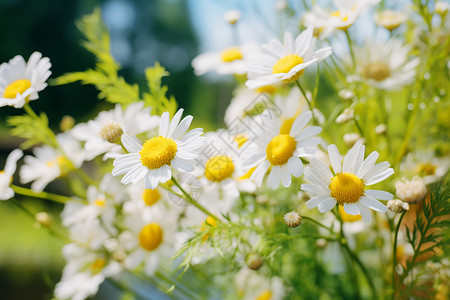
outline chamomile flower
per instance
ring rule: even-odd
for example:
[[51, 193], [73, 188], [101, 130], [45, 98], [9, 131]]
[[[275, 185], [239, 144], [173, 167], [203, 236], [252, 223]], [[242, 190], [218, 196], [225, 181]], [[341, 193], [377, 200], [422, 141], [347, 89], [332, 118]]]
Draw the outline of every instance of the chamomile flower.
[[347, 30], [350, 26], [354, 24], [356, 20], [372, 6], [376, 5], [381, 0], [332, 0], [337, 9], [333, 11], [329, 11], [317, 5], [313, 7], [312, 11], [308, 12], [303, 15], [303, 24], [306, 26], [312, 26], [320, 30], [320, 35], [324, 37], [328, 36], [335, 29]]
[[246, 74], [246, 64], [250, 56], [251, 56], [259, 52], [258, 46], [252, 43], [248, 43], [238, 47], [230, 47], [220, 52], [206, 52], [196, 57], [192, 62], [192, 66], [197, 76], [203, 75], [205, 72], [214, 71], [221, 75], [236, 74]]
[[33, 151], [34, 156], [25, 156], [23, 165], [20, 170], [21, 183], [33, 182], [31, 186], [33, 190], [38, 192], [43, 190], [49, 183], [59, 177], [63, 177], [74, 167], [80, 167], [84, 161], [85, 155], [79, 143], [68, 133], [58, 134], [56, 139], [64, 152], [46, 145], [34, 148]]
[[316, 151], [314, 147], [320, 143], [320, 138], [316, 137], [323, 129], [317, 126], [305, 127], [312, 117], [312, 113], [309, 111], [303, 112], [296, 117], [290, 129], [289, 133], [284, 133], [280, 134], [281, 122], [271, 111], [265, 111], [259, 118], [261, 126], [261, 131], [256, 138], [249, 141], [250, 145], [244, 154], [246, 158], [243, 166], [249, 168], [256, 167], [250, 178], [259, 186], [261, 186], [265, 173], [271, 168], [267, 183], [271, 189], [276, 189], [280, 183], [287, 188], [291, 183], [291, 176], [298, 177], [302, 175], [303, 171], [303, 166], [300, 157], [311, 157]]
[[253, 299], [276, 300], [280, 300], [284, 298], [286, 291], [281, 278], [277, 277], [268, 278], [261, 275], [257, 272], [253, 271], [246, 267], [244, 267], [236, 274], [234, 279], [235, 283], [235, 287], [240, 298], [247, 300]]
[[398, 28], [402, 23], [406, 22], [408, 18], [408, 14], [403, 12], [390, 10], [386, 10], [384, 11], [376, 14], [375, 13], [373, 17], [376, 24], [385, 28], [391, 31], [394, 29]]
[[122, 153], [122, 148], [119, 144], [122, 133], [133, 136], [149, 131], [156, 127], [159, 123], [159, 116], [150, 116], [151, 108], [145, 107], [143, 102], [131, 103], [125, 110], [119, 103], [113, 110], [107, 111], [103, 111], [93, 120], [76, 125], [71, 131], [74, 136], [81, 141], [85, 142], [84, 146], [87, 156], [87, 160], [90, 160], [101, 154], [106, 153], [104, 159], [117, 156], [117, 154]]
[[140, 141], [125, 134], [121, 138], [123, 146], [131, 153], [120, 155], [113, 161], [114, 168], [112, 172], [113, 176], [121, 175], [125, 174], [121, 181], [123, 184], [136, 183], [144, 179], [146, 188], [152, 189], [156, 189], [159, 183], [164, 183], [171, 179], [172, 175], [171, 167], [182, 172], [189, 172], [194, 170], [193, 162], [198, 156], [198, 151], [203, 145], [203, 138], [199, 136], [203, 134], [203, 129], [199, 128], [194, 129], [187, 132], [193, 117], [189, 115], [180, 122], [183, 111], [181, 108], [175, 115], [170, 123], [169, 120], [169, 113], [166, 112], [162, 115], [159, 128], [159, 136], [149, 139], [142, 145]]
[[15, 172], [16, 168], [17, 161], [23, 156], [23, 152], [19, 149], [15, 149], [7, 157], [4, 170], [0, 171], [0, 200], [7, 200], [14, 197], [14, 191], [10, 186], [12, 182], [13, 177], [12, 177]]
[[26, 63], [22, 56], [18, 55], [11, 59], [8, 63], [4, 63], [0, 65], [0, 107], [8, 105], [17, 108], [21, 108], [26, 102], [38, 99], [38, 92], [42, 91], [47, 85], [45, 82], [51, 74], [50, 70], [51, 64], [49, 58], [46, 57], [42, 58], [42, 54], [38, 52], [34, 52]]
[[392, 38], [385, 42], [377, 42], [367, 41], [365, 48], [355, 47], [354, 52], [356, 60], [356, 71], [358, 75], [354, 78], [359, 81], [363, 81], [377, 88], [387, 90], [395, 90], [414, 81], [416, 73], [415, 69], [420, 62], [420, 58], [409, 59], [409, 53], [411, 49], [410, 45], [405, 45], [399, 40]]
[[283, 44], [275, 38], [268, 43], [262, 46], [264, 53], [257, 55], [249, 61], [248, 74], [249, 79], [245, 84], [251, 89], [269, 85], [284, 81], [289, 82], [297, 80], [303, 73], [305, 68], [319, 61], [324, 59], [330, 55], [332, 51], [331, 47], [325, 47], [316, 51], [316, 40], [313, 36], [313, 27], [309, 27], [304, 31], [294, 40], [293, 36], [289, 32], [285, 32]]
[[371, 222], [371, 214], [369, 209], [385, 213], [387, 211], [387, 207], [377, 200], [391, 200], [394, 196], [387, 192], [379, 190], [366, 190], [366, 186], [370, 186], [382, 181], [392, 175], [394, 171], [387, 162], [375, 164], [379, 154], [374, 150], [364, 161], [365, 146], [357, 142], [348, 152], [342, 161], [338, 150], [335, 145], [328, 146], [328, 151], [332, 168], [334, 173], [322, 162], [316, 159], [312, 159], [309, 167], [305, 168], [305, 180], [312, 183], [302, 184], [301, 189], [306, 192], [312, 197], [306, 204], [309, 209], [316, 207], [323, 213], [329, 211], [337, 204], [342, 205], [346, 213], [352, 215], [356, 215], [360, 214], [364, 221]]

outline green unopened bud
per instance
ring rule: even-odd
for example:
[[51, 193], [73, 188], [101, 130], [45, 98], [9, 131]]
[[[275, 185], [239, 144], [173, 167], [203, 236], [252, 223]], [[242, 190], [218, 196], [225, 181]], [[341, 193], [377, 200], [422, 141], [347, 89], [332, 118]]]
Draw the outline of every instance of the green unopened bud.
[[253, 270], [259, 270], [263, 264], [263, 258], [257, 253], [252, 253], [248, 255], [246, 261], [248, 267]]
[[40, 212], [35, 215], [35, 220], [37, 221], [38, 225], [39, 226], [43, 225], [41, 226], [51, 227], [53, 222], [52, 219], [52, 217], [46, 212]]
[[60, 128], [62, 132], [65, 132], [70, 130], [74, 127], [75, 121], [73, 117], [66, 115], [64, 115], [60, 123]]

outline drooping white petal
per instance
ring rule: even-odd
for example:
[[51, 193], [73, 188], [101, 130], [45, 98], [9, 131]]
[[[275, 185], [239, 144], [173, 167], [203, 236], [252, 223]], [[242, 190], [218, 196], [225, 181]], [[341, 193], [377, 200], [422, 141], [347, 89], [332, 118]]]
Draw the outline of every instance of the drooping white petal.
[[362, 218], [366, 223], [371, 222], [372, 218], [372, 215], [368, 207], [367, 207], [363, 204], [359, 202], [356, 202], [356, 204], [358, 207], [360, 211], [361, 216]]
[[391, 168], [390, 168], [386, 170], [373, 176], [366, 181], [365, 184], [365, 185], [369, 186], [377, 183], [380, 182], [394, 174], [394, 170]]
[[360, 211], [358, 206], [354, 203], [344, 203], [343, 207], [345, 212], [350, 215], [356, 215], [360, 214]]
[[301, 161], [298, 157], [297, 157], [294, 156], [289, 159], [287, 164], [290, 172], [294, 177], [300, 177], [303, 173], [303, 165]]
[[324, 213], [329, 211], [335, 206], [337, 202], [336, 199], [332, 198], [328, 198], [330, 199], [323, 200], [323, 201], [319, 203], [318, 208], [319, 212]]
[[[311, 199], [306, 202], [308, 209], [311, 209], [318, 206], [321, 202], [328, 199], [332, 199], [333, 198], [329, 195], [319, 195], [321, 196], [316, 196], [311, 198]], [[302, 184], [302, 188], [303, 190], [303, 186]]]
[[255, 169], [250, 178], [254, 181], [257, 186], [260, 187], [262, 184], [263, 179], [267, 171], [270, 166], [270, 162], [266, 160], [265, 160]]
[[142, 145], [140, 141], [137, 138], [129, 136], [125, 134], [124, 133], [121, 137], [121, 140], [123, 145], [128, 152], [134, 153], [138, 152], [142, 149]]
[[289, 187], [291, 183], [291, 174], [289, 171], [288, 165], [286, 164], [281, 166], [281, 182], [284, 187]]
[[323, 195], [324, 194], [330, 195], [330, 190], [326, 187], [318, 186], [314, 184], [313, 184], [306, 183], [301, 185], [301, 190], [305, 191], [307, 193], [311, 196]]
[[267, 183], [267, 184], [271, 189], [275, 189], [279, 186], [281, 179], [281, 167], [279, 166], [273, 166], [268, 178]]
[[370, 209], [384, 213], [387, 211], [387, 207], [383, 204], [377, 200], [365, 196], [361, 196], [359, 200], [362, 204], [366, 205]]
[[393, 195], [392, 194], [385, 191], [377, 190], [365, 190], [364, 193], [367, 196], [375, 199], [384, 200], [391, 200], [393, 199]]
[[171, 161], [172, 167], [182, 172], [190, 172], [194, 170], [194, 166], [189, 162], [180, 158], [175, 158]]

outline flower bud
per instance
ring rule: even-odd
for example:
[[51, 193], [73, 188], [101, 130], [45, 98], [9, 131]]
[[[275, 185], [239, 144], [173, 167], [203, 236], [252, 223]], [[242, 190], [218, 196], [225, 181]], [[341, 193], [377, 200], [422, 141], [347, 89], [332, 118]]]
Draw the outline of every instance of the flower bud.
[[399, 181], [395, 182], [396, 194], [398, 198], [409, 203], [416, 203], [421, 201], [425, 197], [427, 193], [427, 189], [425, 183], [420, 177], [416, 176], [409, 182], [406, 178], [402, 178], [403, 181]]
[[121, 137], [123, 133], [123, 130], [119, 123], [113, 122], [112, 122], [103, 126], [103, 127], [100, 132], [100, 136], [105, 140], [106, 140], [111, 143], [116, 143], [120, 142]]
[[450, 5], [448, 3], [441, 1], [439, 1], [435, 3], [435, 7], [434, 8], [435, 13], [439, 14], [440, 15], [445, 15], [448, 11], [448, 9]]
[[250, 253], [247, 257], [246, 262], [248, 267], [253, 270], [259, 270], [263, 264], [263, 258], [257, 253]]
[[344, 89], [340, 91], [339, 90], [338, 95], [339, 97], [344, 100], [352, 100], [355, 96], [355, 94], [350, 90]]
[[401, 212], [409, 210], [409, 204], [400, 200], [396, 199], [397, 200], [389, 200], [386, 204], [386, 205], [388, 208], [390, 210], [395, 213], [401, 213]]
[[340, 124], [345, 123], [353, 119], [354, 117], [354, 110], [352, 109], [346, 108], [336, 119], [336, 123]]
[[40, 212], [35, 215], [35, 219], [39, 225], [42, 225], [47, 227], [51, 227], [52, 223], [52, 217], [46, 212]]
[[75, 121], [73, 117], [66, 115], [64, 115], [60, 123], [60, 128], [62, 132], [64, 132], [68, 131], [74, 127]]
[[225, 13], [224, 18], [226, 21], [232, 25], [236, 24], [238, 20], [239, 20], [241, 15], [239, 11], [237, 10], [230, 10]]
[[343, 136], [343, 139], [345, 143], [348, 147], [352, 147], [359, 139], [363, 145], [365, 143], [365, 139], [361, 137], [358, 133], [348, 133]]
[[376, 134], [381, 135], [385, 133], [386, 133], [387, 127], [385, 124], [378, 124], [380, 125], [376, 126], [375, 130]]
[[286, 225], [292, 228], [299, 226], [302, 220], [301, 216], [299, 216], [297, 212], [293, 211], [284, 215], [284, 221]]

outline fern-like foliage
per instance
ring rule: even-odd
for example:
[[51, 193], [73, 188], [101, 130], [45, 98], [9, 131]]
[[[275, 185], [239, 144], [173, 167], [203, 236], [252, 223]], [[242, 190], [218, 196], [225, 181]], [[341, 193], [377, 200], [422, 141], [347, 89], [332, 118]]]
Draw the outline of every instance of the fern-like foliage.
[[35, 116], [25, 115], [9, 117], [7, 121], [8, 125], [12, 127], [11, 131], [11, 135], [21, 137], [27, 140], [23, 143], [22, 142], [21, 148], [26, 149], [31, 147], [37, 144], [43, 143], [57, 148], [57, 142], [54, 133], [50, 129], [48, 125], [48, 118], [45, 113], [41, 113], [40, 116], [34, 115]]
[[422, 210], [417, 212], [416, 221], [412, 229], [406, 227], [406, 233], [407, 239], [413, 249], [414, 253], [412, 259], [407, 261], [402, 275], [403, 279], [407, 278], [405, 290], [409, 291], [420, 288], [417, 284], [420, 278], [413, 269], [417, 268], [423, 261], [423, 257], [435, 256], [437, 259], [441, 254], [443, 249], [448, 248], [450, 241], [447, 233], [450, 225], [450, 192], [449, 175], [443, 181], [430, 187], [430, 195], [429, 200], [424, 200]]
[[124, 78], [118, 75], [121, 66], [114, 59], [110, 50], [110, 38], [108, 30], [102, 21], [100, 9], [96, 8], [91, 15], [87, 15], [77, 22], [77, 26], [84, 36], [86, 40], [82, 42], [83, 47], [96, 56], [96, 67], [82, 72], [76, 72], [64, 74], [53, 81], [53, 84], [60, 85], [79, 81], [83, 84], [87, 84], [94, 85], [99, 91], [99, 98], [112, 103], [119, 103], [126, 106], [131, 103], [139, 101], [145, 101], [146, 105], [151, 105], [158, 114], [167, 111], [173, 115], [177, 107], [174, 97], [166, 98], [167, 87], [161, 85], [161, 78], [169, 74], [164, 68], [157, 63], [154, 67], [146, 69], [146, 77], [148, 84], [149, 92], [142, 95], [143, 99], [141, 99], [140, 93], [138, 85], [127, 83]]

